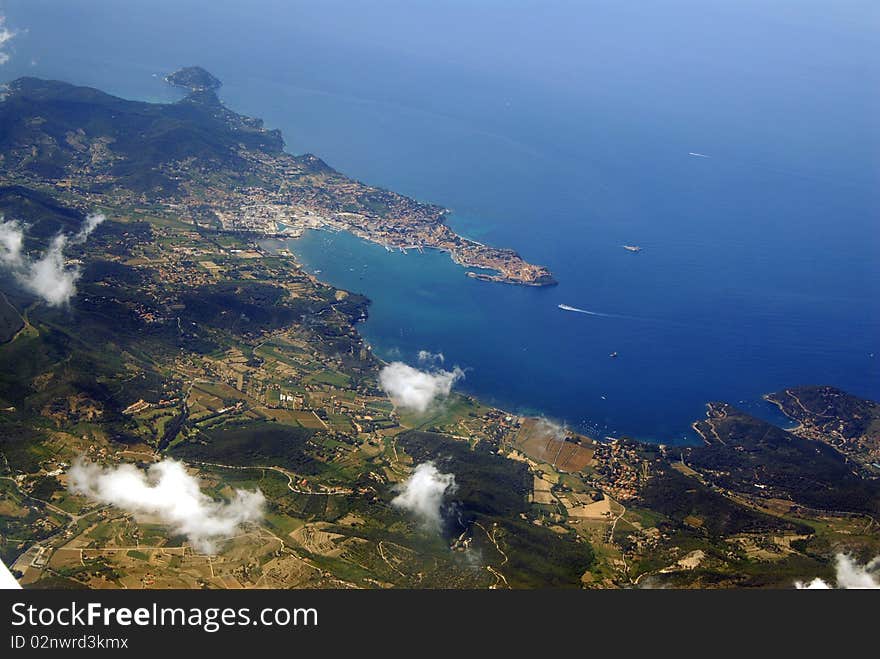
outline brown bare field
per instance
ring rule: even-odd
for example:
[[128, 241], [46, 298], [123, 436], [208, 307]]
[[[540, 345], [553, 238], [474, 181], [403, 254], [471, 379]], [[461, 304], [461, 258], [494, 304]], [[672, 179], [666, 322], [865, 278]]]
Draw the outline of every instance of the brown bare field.
[[696, 528], [702, 527], [704, 523], [703, 519], [692, 515], [688, 515], [683, 520], [686, 525]]
[[75, 566], [82, 565], [81, 556], [81, 551], [77, 548], [70, 548], [62, 547], [55, 551], [48, 562], [48, 567], [54, 569], [58, 569]]
[[195, 385], [189, 394], [189, 404], [193, 406], [197, 405], [214, 412], [223, 407], [223, 400], [199, 387]]
[[699, 476], [698, 472], [697, 472], [681, 462], [675, 462], [671, 464], [672, 468], [686, 476], [693, 477], [697, 477]]
[[533, 483], [533, 487], [532, 502], [540, 504], [552, 504], [556, 503], [556, 498], [551, 491], [552, 483], [537, 476], [534, 476]]
[[547, 491], [549, 492], [552, 488], [552, 483], [536, 475], [533, 479], [533, 489], [536, 491]]
[[291, 413], [294, 419], [301, 425], [307, 428], [320, 429], [324, 427], [321, 421], [313, 412], [307, 411], [293, 411]]
[[514, 442], [516, 447], [535, 460], [548, 463], [554, 466], [559, 470], [571, 472], [583, 470], [592, 463], [593, 455], [593, 441], [582, 436], [571, 433], [564, 440], [559, 438], [557, 429], [539, 419], [526, 419], [522, 424]]
[[612, 516], [611, 501], [606, 497], [599, 501], [589, 503], [585, 503], [575, 500], [573, 501], [565, 500], [565, 504], [570, 517], [594, 520], [607, 520]]
[[28, 513], [28, 509], [20, 506], [10, 499], [2, 499], [0, 502], [0, 516], [5, 517], [26, 517]]
[[551, 505], [556, 503], [556, 499], [553, 494], [549, 491], [538, 491], [533, 492], [532, 501], [533, 503], [542, 504], [547, 504]]
[[291, 532], [289, 536], [292, 540], [310, 552], [327, 556], [337, 556], [342, 550], [340, 540], [344, 540], [346, 536], [322, 530], [331, 524], [319, 522], [317, 523], [307, 524]]
[[261, 413], [279, 423], [289, 425], [297, 426], [301, 425], [298, 418], [302, 415], [302, 412], [280, 409], [271, 409], [264, 407], [260, 408]]

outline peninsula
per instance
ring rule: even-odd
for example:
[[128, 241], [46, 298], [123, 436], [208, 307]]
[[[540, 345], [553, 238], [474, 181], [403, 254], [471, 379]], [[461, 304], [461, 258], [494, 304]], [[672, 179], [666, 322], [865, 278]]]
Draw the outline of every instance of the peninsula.
[[[240, 115], [225, 107], [214, 92], [222, 82], [203, 69], [189, 66], [166, 77], [168, 83], [191, 90], [189, 95], [174, 104], [154, 104], [124, 100], [96, 90], [54, 81], [24, 78], [11, 82], [0, 114], [5, 128], [0, 144], [7, 156], [4, 166], [8, 179], [18, 184], [59, 189], [71, 194], [78, 205], [146, 205], [206, 230], [295, 238], [308, 228], [346, 231], [394, 250], [431, 248], [447, 252], [458, 265], [483, 271], [468, 275], [481, 279], [530, 286], [548, 286], [556, 283], [548, 268], [529, 263], [513, 250], [488, 246], [456, 234], [444, 221], [448, 210], [348, 178], [312, 154], [296, 155], [286, 153], [280, 131], [266, 129], [261, 120]], [[82, 120], [86, 116], [101, 116], [100, 122]]]

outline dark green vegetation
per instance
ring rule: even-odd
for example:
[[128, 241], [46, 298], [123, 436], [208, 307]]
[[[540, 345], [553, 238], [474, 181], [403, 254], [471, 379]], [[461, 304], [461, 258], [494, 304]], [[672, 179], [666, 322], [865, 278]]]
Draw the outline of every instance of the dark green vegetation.
[[[42, 507], [39, 503], [25, 497], [16, 491], [8, 481], [0, 481], [0, 495], [5, 501], [4, 513], [0, 515], [0, 559], [7, 565], [11, 565], [21, 552], [14, 539], [28, 537], [40, 540], [49, 536], [53, 533], [54, 529], [51, 524], [36, 524], [43, 516], [38, 512]], [[36, 503], [37, 507], [27, 505]], [[0, 468], [0, 474], [5, 473]]]
[[222, 85], [221, 81], [201, 67], [197, 66], [185, 67], [165, 77], [165, 80], [170, 84], [194, 91], [206, 91], [219, 89]]
[[[531, 489], [532, 477], [525, 464], [506, 459], [496, 454], [488, 443], [481, 442], [473, 448], [467, 443], [434, 433], [412, 431], [400, 435], [399, 443], [417, 464], [432, 459], [440, 471], [454, 473], [457, 486], [454, 496], [455, 506], [448, 518], [450, 535], [457, 535], [469, 527], [475, 544], [482, 551], [497, 555], [498, 551], [486, 537], [495, 524], [501, 530], [495, 537], [507, 557], [503, 570], [509, 584], [515, 587], [579, 587], [581, 575], [589, 568], [594, 559], [592, 548], [572, 533], [562, 535], [532, 523], [527, 496]], [[501, 561], [489, 561], [497, 566]]]
[[38, 471], [40, 467], [40, 461], [52, 456], [53, 451], [43, 444], [44, 436], [38, 429], [31, 427], [5, 415], [0, 420], [0, 451], [2, 455], [0, 462], [0, 475], [9, 476], [19, 473], [32, 473]]
[[7, 100], [0, 104], [0, 150], [5, 156], [4, 168], [29, 172], [48, 180], [59, 179], [71, 168], [91, 170], [94, 190], [102, 190], [107, 184], [101, 182], [107, 175], [129, 189], [141, 192], [167, 193], [176, 189], [177, 183], [162, 166], [188, 157], [243, 173], [247, 163], [237, 154], [240, 146], [275, 153], [282, 151], [283, 143], [279, 132], [263, 130], [261, 122], [242, 117], [224, 108], [210, 91], [192, 95], [177, 103], [163, 105], [124, 100], [91, 88], [77, 87], [63, 82], [21, 78], [11, 83]]
[[702, 473], [720, 487], [738, 492], [789, 499], [820, 510], [880, 513], [880, 482], [860, 477], [855, 466], [845, 456], [826, 444], [804, 439], [766, 422], [750, 416], [726, 404], [712, 403], [707, 418], [694, 426], [706, 441], [706, 445], [688, 450], [688, 464]]
[[[810, 574], [834, 581], [833, 557], [837, 552], [852, 555], [865, 564], [880, 552], [877, 513], [880, 508], [880, 482], [860, 468], [859, 464], [826, 443], [826, 436], [803, 438], [719, 402], [708, 405], [707, 418], [693, 425], [706, 443], [697, 447], [667, 448], [630, 444], [644, 461], [649, 477], [639, 490], [632, 515], [656, 525], [659, 535], [649, 539], [627, 528], [618, 528], [613, 541], [631, 558], [630, 576], [638, 575], [638, 583], [680, 587], [788, 587]], [[872, 402], [850, 400], [854, 410], [871, 409]]]
[[827, 386], [809, 386], [792, 388], [771, 394], [766, 398], [778, 403], [786, 415], [800, 422], [817, 426], [829, 434], [838, 432], [844, 439], [859, 439], [865, 437], [876, 440], [880, 435], [880, 404], [855, 396], [836, 388]]
[[777, 405], [785, 414], [799, 423], [796, 433], [805, 438], [826, 443], [859, 462], [868, 474], [880, 475], [880, 404], [866, 400], [829, 386], [810, 386], [786, 389], [766, 396], [767, 400]]
[[10, 341], [24, 326], [24, 322], [21, 316], [15, 308], [9, 302], [4, 294], [0, 291], [0, 344]]
[[[145, 296], [134, 288], [143, 281], [123, 265], [93, 260], [86, 267], [78, 286], [85, 294], [75, 298], [70, 309], [48, 307], [34, 303], [32, 298], [7, 281], [6, 296], [20, 310], [28, 307], [28, 318], [32, 331], [23, 332], [15, 341], [0, 347], [0, 406], [16, 408], [0, 416], [0, 445], [18, 444], [15, 436], [21, 432], [21, 424], [34, 419], [38, 427], [75, 428], [79, 422], [100, 416], [104, 428], [112, 436], [124, 441], [129, 437], [131, 422], [120, 414], [123, 409], [140, 398], [156, 401], [163, 395], [163, 379], [149, 354], [156, 341], [131, 308], [134, 300], [141, 301]], [[60, 230], [71, 231], [79, 228], [80, 214], [58, 205], [46, 203], [40, 195], [18, 190], [12, 198], [16, 209], [29, 221], [37, 248], [44, 247], [49, 236]], [[116, 241], [121, 226], [108, 222], [97, 228], [92, 245]], [[140, 371], [133, 377], [125, 364], [130, 364]]]
[[809, 528], [769, 515], [760, 513], [736, 503], [693, 478], [687, 477], [663, 461], [658, 460], [655, 464], [656, 468], [652, 477], [640, 493], [641, 503], [647, 508], [665, 515], [676, 530], [716, 539], [738, 533], [797, 532], [809, 532]]
[[197, 439], [178, 445], [171, 450], [171, 454], [186, 461], [218, 463], [241, 466], [278, 466], [300, 474], [315, 474], [321, 471], [321, 466], [308, 451], [307, 442], [315, 431], [304, 428], [297, 428], [269, 422], [258, 422], [240, 426], [227, 425], [219, 429], [202, 432]]
[[27, 227], [25, 234], [25, 250], [45, 248], [50, 238], [61, 232], [70, 234], [78, 231], [86, 215], [78, 210], [64, 205], [48, 194], [19, 185], [0, 185], [0, 214], [7, 220], [16, 220]]
[[[147, 369], [132, 379], [124, 370], [124, 356], [118, 352], [108, 351], [108, 344], [93, 344], [83, 341], [77, 329], [91, 327], [93, 319], [84, 314], [75, 318], [84, 322], [56, 325], [54, 314], [42, 313], [46, 309], [34, 309], [29, 320], [37, 333], [24, 335], [0, 349], [0, 355], [5, 367], [0, 375], [0, 405], [15, 406], [15, 411], [0, 416], [0, 424], [17, 424], [29, 419], [41, 418], [40, 424], [52, 427], [75, 427], [78, 422], [100, 414], [104, 428], [118, 439], [125, 441], [130, 424], [119, 412], [142, 396], [155, 399], [161, 396], [161, 382], [153, 369]], [[126, 353], [131, 360], [135, 359], [131, 353]]]
[[[329, 287], [317, 290], [318, 296], [306, 298], [289, 298], [284, 288], [256, 281], [236, 281], [200, 286], [181, 293], [178, 304], [184, 307], [178, 310], [182, 322], [195, 323], [245, 336], [256, 336], [264, 332], [289, 326], [308, 318], [319, 324], [322, 314], [333, 308], [345, 313], [353, 322], [366, 314], [367, 299], [362, 296], [349, 296], [339, 303], [333, 296], [335, 291]], [[351, 348], [345, 335], [334, 335], [328, 327], [325, 335], [328, 340], [341, 341], [339, 348]]]

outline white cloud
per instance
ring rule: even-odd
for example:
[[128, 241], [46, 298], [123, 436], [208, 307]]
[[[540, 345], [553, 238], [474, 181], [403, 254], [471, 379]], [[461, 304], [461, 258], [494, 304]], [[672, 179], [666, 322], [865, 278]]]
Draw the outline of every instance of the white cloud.
[[441, 352], [435, 353], [425, 350], [420, 350], [418, 353], [418, 359], [419, 363], [425, 363], [433, 365], [437, 363], [442, 364], [445, 362], [445, 355]]
[[0, 14], [0, 65], [6, 64], [10, 58], [9, 54], [5, 50], [6, 45], [16, 36], [17, 32], [8, 28], [6, 25], [6, 17]]
[[448, 396], [454, 383], [464, 377], [464, 372], [457, 367], [450, 371], [439, 369], [423, 371], [398, 361], [386, 365], [379, 373], [379, 386], [386, 392], [396, 407], [410, 412], [424, 413], [437, 401]]
[[84, 243], [90, 235], [106, 218], [104, 214], [100, 213], [97, 213], [88, 215], [79, 232], [72, 238], [71, 242], [74, 244]]
[[51, 306], [64, 306], [76, 292], [76, 282], [82, 274], [77, 266], [69, 266], [65, 264], [64, 252], [68, 244], [82, 244], [105, 218], [104, 214], [93, 214], [88, 216], [77, 234], [70, 238], [60, 233], [53, 238], [49, 247], [40, 258], [33, 260], [26, 257], [23, 253], [24, 228], [16, 221], [4, 221], [0, 216], [0, 265], [12, 271], [18, 281], [24, 288], [40, 297]]
[[795, 586], [799, 589], [829, 589], [833, 588], [844, 589], [880, 589], [880, 580], [876, 573], [880, 568], [880, 557], [875, 558], [864, 566], [859, 565], [850, 557], [842, 553], [836, 555], [836, 586], [817, 578], [809, 582], [796, 582]]
[[233, 499], [227, 502], [215, 501], [201, 491], [198, 480], [187, 472], [183, 464], [170, 458], [151, 465], [145, 472], [128, 463], [105, 468], [93, 463], [77, 460], [68, 472], [69, 489], [94, 501], [115, 506], [135, 515], [154, 515], [176, 532], [185, 534], [193, 547], [204, 553], [215, 553], [218, 542], [234, 535], [244, 524], [257, 522], [262, 518], [265, 499], [260, 491], [235, 490]]
[[427, 529], [440, 530], [442, 519], [441, 511], [444, 495], [453, 493], [456, 488], [454, 475], [440, 473], [432, 461], [418, 464], [408, 480], [398, 487], [400, 494], [392, 500], [392, 505], [414, 514]]
[[564, 441], [570, 434], [565, 426], [558, 424], [541, 416], [535, 426], [535, 431], [545, 437], [548, 436], [560, 441]]
[[23, 231], [19, 223], [15, 221], [6, 222], [2, 216], [0, 216], [0, 263], [8, 267], [14, 267], [20, 264], [22, 259], [23, 237]]
[[829, 589], [832, 587], [823, 580], [817, 577], [813, 581], [809, 582], [801, 582], [799, 581], [795, 582], [795, 587], [798, 589]]
[[16, 273], [16, 277], [26, 289], [42, 298], [49, 306], [61, 306], [67, 303], [76, 291], [75, 283], [81, 275], [78, 267], [66, 267], [63, 253], [67, 243], [67, 237], [58, 234], [52, 241], [49, 247], [39, 259], [28, 263], [26, 269]]

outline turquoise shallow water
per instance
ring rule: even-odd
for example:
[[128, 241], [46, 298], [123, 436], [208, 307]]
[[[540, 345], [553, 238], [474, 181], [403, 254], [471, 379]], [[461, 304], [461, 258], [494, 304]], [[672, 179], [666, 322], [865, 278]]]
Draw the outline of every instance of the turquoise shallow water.
[[[560, 286], [534, 289], [472, 281], [444, 253], [392, 254], [344, 234], [311, 233], [291, 246], [304, 263], [332, 283], [369, 294], [374, 303], [362, 331], [381, 357], [414, 361], [418, 349], [438, 351], [468, 371], [462, 388], [509, 409], [545, 414], [599, 434], [630, 434], [657, 441], [683, 441], [707, 400], [726, 400], [773, 419], [779, 416], [759, 396], [790, 384], [828, 383], [880, 399], [877, 338], [880, 334], [880, 204], [876, 190], [880, 164], [880, 64], [875, 46], [880, 17], [873, 2], [824, 3], [670, 2], [657, 9], [623, 3], [543, 2], [540, 14], [530, 2], [397, 2], [257, 3], [127, 3], [125, 11], [107, 0], [70, 3], [7, 1], [8, 24], [24, 29], [1, 76], [39, 75], [92, 85], [132, 98], [171, 100], [179, 95], [162, 84], [160, 75], [181, 65], [200, 63], [225, 81], [221, 94], [227, 104], [282, 129], [292, 152], [314, 151], [346, 174], [451, 208], [450, 225], [471, 238], [517, 249], [528, 259], [552, 267]], [[608, 315], [596, 316], [559, 311], [560, 303]], [[635, 243], [645, 249], [630, 255], [620, 246]]]

